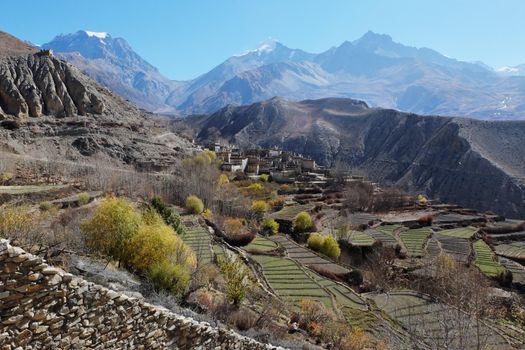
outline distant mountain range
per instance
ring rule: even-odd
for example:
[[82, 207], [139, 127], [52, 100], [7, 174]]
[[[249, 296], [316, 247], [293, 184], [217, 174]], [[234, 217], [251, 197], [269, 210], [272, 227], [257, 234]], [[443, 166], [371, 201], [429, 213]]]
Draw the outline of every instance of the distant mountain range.
[[366, 101], [370, 105], [423, 114], [462, 116], [486, 119], [525, 119], [525, 66], [507, 67], [495, 70], [481, 63], [468, 63], [449, 58], [431, 49], [410, 47], [394, 42], [390, 36], [369, 32], [359, 39], [352, 42], [348, 41], [319, 54], [310, 53], [297, 49], [291, 49], [276, 41], [266, 42], [256, 49], [228, 59], [210, 71], [190, 81], [172, 81], [161, 74], [158, 70], [135, 53], [123, 38], [112, 38], [108, 33], [78, 31], [77, 33], [58, 36], [42, 47], [50, 48], [84, 72], [137, 105], [151, 111], [184, 115], [212, 112], [229, 104], [240, 105], [260, 101], [276, 96], [282, 96], [292, 100], [329, 97], [349, 97]]
[[278, 97], [269, 100], [240, 107], [228, 106], [212, 114], [186, 118], [178, 122], [192, 127], [199, 140], [213, 140], [218, 137], [246, 148], [269, 148], [276, 146], [311, 157], [322, 165], [331, 166], [339, 162], [349, 165], [354, 171], [363, 172], [375, 181], [417, 193], [425, 193], [431, 197], [481, 210], [492, 210], [498, 213], [517, 218], [525, 216], [525, 121], [483, 121], [471, 119], [415, 115], [390, 109], [370, 108], [363, 102], [351, 99], [333, 98], [295, 102]]

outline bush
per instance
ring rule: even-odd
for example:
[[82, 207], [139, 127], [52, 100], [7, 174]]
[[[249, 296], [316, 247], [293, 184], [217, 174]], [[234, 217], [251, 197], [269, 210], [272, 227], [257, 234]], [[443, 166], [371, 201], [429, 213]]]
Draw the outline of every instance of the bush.
[[313, 233], [312, 235], [311, 233], [307, 241], [307, 244], [310, 249], [317, 251], [321, 251], [321, 250], [324, 240], [323, 236], [318, 233]]
[[190, 213], [195, 214], [201, 214], [204, 210], [204, 205], [201, 199], [194, 195], [191, 195], [187, 197], [186, 202], [186, 208]]
[[417, 220], [419, 224], [423, 225], [428, 226], [432, 225], [433, 219], [434, 219], [432, 214], [430, 213], [424, 213], [426, 214], [422, 214]]
[[262, 182], [268, 182], [269, 180], [269, 175], [267, 174], [261, 174], [260, 177], [259, 177]]
[[244, 226], [241, 220], [237, 218], [227, 218], [223, 220], [223, 225], [222, 225], [224, 230], [227, 235], [234, 235], [239, 234], [243, 230]]
[[263, 220], [262, 225], [261, 225], [264, 230], [272, 234], [277, 234], [279, 230], [279, 225], [274, 219], [270, 218], [267, 218]]
[[162, 290], [167, 290], [176, 295], [182, 295], [186, 291], [191, 279], [191, 273], [185, 266], [178, 264], [173, 264], [166, 260], [165, 260], [150, 267], [147, 275], [157, 291]]
[[140, 214], [132, 205], [128, 200], [122, 198], [110, 197], [102, 201], [92, 218], [81, 223], [81, 229], [86, 235], [86, 242], [87, 246], [103, 254], [120, 262], [129, 263], [133, 255], [129, 248], [129, 243], [138, 230], [142, 222], [142, 218]]
[[256, 213], [263, 213], [267, 211], [268, 209], [268, 204], [263, 200], [256, 200], [252, 202], [251, 210]]
[[77, 202], [79, 206], [82, 206], [87, 204], [90, 202], [90, 198], [91, 199], [89, 194], [85, 192], [84, 192], [77, 194]]
[[218, 264], [221, 271], [225, 276], [227, 288], [226, 294], [229, 301], [236, 305], [240, 304], [245, 297], [249, 287], [249, 270], [243, 262], [234, 257], [231, 258], [219, 257]]
[[53, 207], [53, 205], [48, 201], [44, 201], [39, 204], [39, 209], [42, 211], [50, 211]]
[[20, 206], [5, 206], [0, 208], [0, 238], [9, 238], [14, 240], [19, 239], [25, 241], [32, 240], [29, 236], [32, 231], [37, 227], [39, 221], [38, 216], [30, 211], [28, 207]]
[[157, 223], [150, 225], [142, 225], [131, 241], [131, 247], [133, 252], [133, 256], [131, 260], [131, 265], [138, 270], [146, 270], [151, 266], [156, 265], [167, 259], [173, 263], [185, 266], [189, 269], [195, 267], [196, 263], [195, 255], [189, 246], [186, 245], [175, 233], [171, 227], [163, 223]]
[[295, 218], [293, 223], [293, 227], [294, 231], [299, 232], [306, 232], [309, 230], [313, 227], [313, 222], [311, 217], [308, 213], [303, 211], [298, 214]]
[[324, 236], [318, 233], [313, 233], [315, 234], [311, 234], [307, 241], [308, 247], [313, 250], [320, 252], [327, 256], [332, 258], [336, 258], [340, 256], [341, 251], [339, 245], [333, 236], [329, 235]]
[[213, 214], [211, 210], [209, 209], [205, 209], [202, 214], [202, 215], [205, 219], [210, 220], [213, 218]]
[[336, 258], [340, 256], [341, 252], [341, 250], [338, 243], [333, 236], [330, 235], [325, 237], [322, 245], [321, 252], [327, 256], [332, 258]]
[[229, 179], [227, 175], [225, 174], [221, 174], [219, 177], [218, 182], [219, 186], [223, 186], [228, 184], [229, 183]]

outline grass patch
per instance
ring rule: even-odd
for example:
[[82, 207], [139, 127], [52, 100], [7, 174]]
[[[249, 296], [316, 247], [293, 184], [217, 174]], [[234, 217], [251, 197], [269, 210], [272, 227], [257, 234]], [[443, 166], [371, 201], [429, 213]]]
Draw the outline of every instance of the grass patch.
[[69, 187], [69, 185], [23, 185], [21, 186], [0, 186], [0, 194], [19, 195], [45, 192], [55, 190], [63, 189]]
[[486, 275], [492, 277], [498, 276], [500, 274], [505, 272], [505, 268], [496, 260], [496, 257], [490, 247], [482, 240], [477, 240], [473, 245], [475, 252], [476, 257], [475, 261], [475, 265]]
[[442, 235], [452, 237], [467, 239], [471, 239], [478, 230], [477, 228], [472, 227], [468, 226], [470, 227], [466, 227], [451, 229], [445, 230], [438, 232]]
[[375, 239], [367, 233], [366, 232], [356, 231], [349, 231], [344, 237], [351, 245], [356, 246], [367, 247], [371, 246], [375, 243]]
[[427, 239], [432, 234], [432, 230], [428, 228], [421, 228], [417, 229], [411, 229], [400, 233], [399, 236], [407, 250], [407, 255], [410, 257], [422, 257], [424, 253], [424, 246]]

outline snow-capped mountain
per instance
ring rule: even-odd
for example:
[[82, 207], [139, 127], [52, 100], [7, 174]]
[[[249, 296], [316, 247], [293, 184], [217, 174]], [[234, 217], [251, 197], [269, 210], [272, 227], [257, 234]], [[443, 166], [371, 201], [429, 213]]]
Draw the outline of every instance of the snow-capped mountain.
[[173, 90], [177, 88], [180, 84], [165, 77], [154, 67], [137, 54], [123, 38], [113, 38], [109, 33], [81, 30], [73, 34], [61, 35], [54, 38], [51, 42], [44, 44], [42, 48], [54, 50], [55, 54], [76, 66], [85, 73], [117, 93], [133, 102], [140, 107], [153, 111], [174, 111], [173, 107], [165, 104], [165, 99]]
[[208, 72], [190, 81], [180, 82], [170, 81], [132, 50], [124, 39], [114, 38], [108, 33], [81, 31], [74, 34], [59, 36], [45, 46], [53, 49], [86, 73], [140, 106], [155, 111], [173, 112], [182, 115], [212, 112], [228, 104], [239, 105], [260, 101], [276, 96], [281, 96], [294, 100], [329, 97], [347, 97], [365, 100], [369, 105], [425, 114], [464, 116], [487, 119], [525, 119], [525, 77], [518, 76], [525, 70], [516, 66], [506, 71], [497, 71], [479, 62], [475, 63], [463, 62], [447, 57], [432, 49], [411, 47], [395, 42], [390, 36], [368, 32], [359, 39], [345, 42], [318, 54], [290, 48], [275, 40], [265, 41], [254, 49], [231, 57]]
[[506, 66], [498, 68], [495, 70], [499, 73], [506, 76], [525, 76], [525, 64], [520, 64], [522, 65], [512, 66]]

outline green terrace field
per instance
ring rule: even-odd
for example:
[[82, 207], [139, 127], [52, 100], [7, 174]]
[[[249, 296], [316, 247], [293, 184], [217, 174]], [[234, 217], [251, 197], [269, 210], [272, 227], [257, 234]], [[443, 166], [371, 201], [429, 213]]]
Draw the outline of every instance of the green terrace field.
[[439, 232], [440, 235], [459, 238], [467, 239], [471, 239], [478, 230], [477, 228], [468, 226], [470, 227], [467, 227], [457, 228], [440, 231]]
[[314, 208], [314, 204], [305, 204], [303, 205], [294, 205], [286, 206], [279, 211], [271, 214], [269, 217], [274, 219], [279, 220], [293, 221], [296, 216], [301, 212], [304, 211], [308, 212]]
[[278, 245], [274, 242], [266, 238], [259, 235], [257, 235], [255, 239], [251, 243], [244, 247], [245, 250], [250, 251], [259, 251], [266, 252], [274, 250], [278, 248]]
[[348, 241], [351, 245], [355, 246], [364, 247], [369, 247], [375, 244], [375, 239], [370, 235], [366, 232], [356, 231], [354, 231], [353, 230], [346, 233], [343, 238]]
[[374, 229], [375, 230], [386, 234], [393, 235], [398, 232], [406, 230], [407, 228], [401, 225], [381, 225]]
[[[443, 338], [448, 337], [450, 342], [449, 347], [455, 349], [476, 349], [477, 344], [475, 340], [477, 331], [476, 324], [467, 314], [458, 314], [457, 310], [442, 304], [432, 302], [427, 298], [413, 291], [407, 290], [405, 291], [394, 291], [387, 293], [370, 293], [365, 296], [374, 301], [377, 306], [384, 311], [393, 319], [401, 324], [406, 329], [432, 348], [443, 348]], [[486, 346], [482, 349], [508, 349], [510, 346], [504, 338], [483, 323], [479, 331]], [[462, 343], [460, 338], [456, 338], [458, 325], [466, 327], [461, 332], [465, 335], [462, 341], [468, 340], [467, 344]], [[447, 333], [444, 324], [448, 326], [451, 331]]]
[[496, 276], [505, 271], [505, 269], [496, 259], [496, 257], [490, 247], [482, 240], [477, 240], [473, 245], [475, 253], [475, 265], [486, 275], [492, 277]]
[[266, 280], [275, 293], [286, 301], [296, 305], [303, 299], [307, 298], [321, 302], [328, 308], [334, 308], [331, 295], [311, 278], [296, 262], [286, 258], [260, 255], [252, 255], [252, 257], [261, 267]]
[[340, 265], [334, 263], [317, 255], [311, 250], [300, 245], [283, 235], [275, 235], [269, 237], [269, 239], [279, 244], [285, 248], [287, 253], [290, 258], [296, 261], [303, 266], [310, 266], [332, 272], [337, 274], [341, 273], [342, 274], [350, 272], [350, 270]]
[[195, 226], [191, 227], [187, 227], [186, 234], [181, 236], [182, 240], [192, 248], [197, 258], [198, 264], [206, 264], [212, 262], [211, 237], [209, 232], [204, 228], [200, 226]]
[[407, 251], [408, 257], [422, 257], [424, 254], [424, 246], [428, 237], [432, 235], [432, 230], [429, 228], [420, 228], [418, 229], [410, 229], [406, 231], [401, 232], [399, 235], [400, 238]]
[[500, 244], [496, 246], [495, 245], [495, 250], [496, 254], [507, 257], [511, 258], [520, 259], [525, 259], [525, 242], [521, 241], [517, 241], [519, 242], [515, 242], [504, 244]]
[[350, 288], [343, 284], [334, 281], [330, 279], [320, 275], [312, 271], [307, 271], [308, 275], [317, 282], [317, 284], [326, 289], [334, 296], [338, 306], [341, 307], [347, 307], [352, 309], [363, 310], [367, 310], [368, 307], [365, 301], [355, 292]]
[[[397, 239], [396, 238], [393, 233], [389, 229], [383, 230], [379, 229], [382, 227], [377, 227], [379, 228], [369, 229], [365, 231], [365, 232], [376, 240], [381, 242], [384, 246], [393, 247], [395, 247], [398, 243]], [[391, 226], [395, 226], [393, 225], [388, 225]]]

